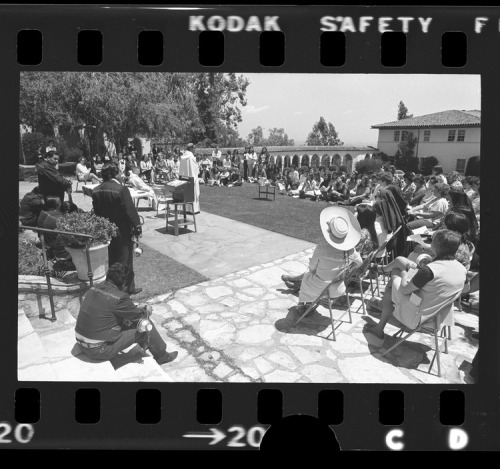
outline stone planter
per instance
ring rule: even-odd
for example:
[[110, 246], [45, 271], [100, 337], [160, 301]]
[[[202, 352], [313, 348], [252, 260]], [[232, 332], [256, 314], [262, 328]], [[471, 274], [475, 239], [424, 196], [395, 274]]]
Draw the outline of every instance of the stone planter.
[[[90, 259], [93, 276], [93, 280], [97, 281], [105, 277], [108, 267], [108, 249], [109, 243], [89, 248]], [[87, 263], [86, 252], [84, 248], [74, 248], [66, 247], [65, 249], [70, 253], [73, 262], [77, 270], [78, 279], [84, 281], [88, 282], [88, 267]]]

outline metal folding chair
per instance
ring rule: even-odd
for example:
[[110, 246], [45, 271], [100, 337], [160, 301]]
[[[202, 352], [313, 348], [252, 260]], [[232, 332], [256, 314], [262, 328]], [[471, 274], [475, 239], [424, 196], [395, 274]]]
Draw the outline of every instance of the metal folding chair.
[[[315, 310], [320, 304], [323, 297], [327, 296], [327, 302], [332, 329], [333, 340], [336, 340], [335, 332], [335, 328], [331, 305], [332, 299], [329, 292], [331, 287], [335, 284], [344, 281], [346, 278], [346, 274], [349, 267], [350, 266], [346, 266], [341, 269], [339, 273], [323, 290], [318, 297], [307, 309], [300, 317], [291, 327], [292, 328], [296, 326], [299, 322], [311, 312]], [[349, 299], [347, 295], [348, 303], [348, 307], [347, 312], [349, 315], [349, 322], [352, 323], [352, 319], [349, 301]], [[346, 314], [344, 313], [339, 319], [341, 319]], [[330, 334], [326, 337], [328, 338]]]
[[[382, 266], [388, 264], [389, 262], [387, 250], [387, 245], [394, 239], [396, 239], [396, 237], [402, 228], [401, 224], [394, 232], [389, 234], [386, 240], [377, 250], [377, 254], [382, 252], [385, 250], [384, 256], [380, 257], [375, 256], [377, 260], [377, 264]], [[380, 286], [378, 276], [376, 273], [377, 291], [378, 295], [380, 295]], [[386, 284], [386, 279], [385, 274], [382, 274], [384, 285]], [[372, 281], [370, 276], [370, 283]], [[385, 260], [385, 264], [383, 263]]]
[[[441, 367], [440, 358], [441, 350], [444, 346], [444, 353], [448, 353], [448, 346], [447, 341], [451, 339], [451, 328], [450, 324], [453, 324], [453, 308], [455, 300], [460, 297], [461, 292], [459, 292], [436, 313], [418, 325], [415, 329], [411, 330], [404, 326], [399, 329], [394, 336], [400, 339], [380, 356], [384, 356], [396, 348], [410, 337], [417, 332], [425, 332], [433, 335], [435, 344], [434, 354], [427, 373], [430, 373], [436, 360], [437, 364], [438, 372], [438, 377], [441, 377]], [[407, 332], [407, 336], [403, 337], [404, 332]], [[440, 337], [442, 341], [440, 345], [439, 342]], [[451, 323], [444, 325], [442, 323]]]

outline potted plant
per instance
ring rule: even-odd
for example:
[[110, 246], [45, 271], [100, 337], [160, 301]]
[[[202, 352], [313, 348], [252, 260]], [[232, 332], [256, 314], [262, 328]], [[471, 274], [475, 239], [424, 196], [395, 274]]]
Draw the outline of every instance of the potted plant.
[[[89, 212], [72, 212], [57, 220], [56, 230], [72, 233], [84, 234], [92, 236], [93, 240], [89, 245], [90, 261], [94, 280], [100, 280], [106, 275], [108, 263], [108, 247], [112, 237], [117, 236], [117, 229], [116, 225], [105, 218], [97, 216]], [[86, 239], [75, 236], [71, 234], [59, 234], [56, 241], [68, 251], [77, 270], [78, 278], [84, 281], [88, 281], [88, 265], [85, 251]]]

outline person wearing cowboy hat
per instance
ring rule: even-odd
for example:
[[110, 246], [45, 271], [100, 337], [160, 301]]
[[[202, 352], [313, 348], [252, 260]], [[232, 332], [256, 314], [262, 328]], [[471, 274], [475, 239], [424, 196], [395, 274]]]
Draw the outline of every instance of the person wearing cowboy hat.
[[[358, 252], [354, 249], [361, 237], [361, 228], [355, 216], [347, 209], [337, 206], [332, 206], [324, 209], [320, 215], [320, 224], [325, 240], [317, 246], [309, 263], [308, 271], [301, 275], [293, 277], [284, 275], [282, 278], [288, 286], [300, 284], [298, 312], [301, 314], [307, 308], [307, 304], [315, 301], [328, 284], [340, 274], [343, 268], [354, 262], [357, 266], [362, 264], [362, 259]], [[345, 282], [341, 281], [330, 286], [330, 298], [340, 298], [345, 292]]]

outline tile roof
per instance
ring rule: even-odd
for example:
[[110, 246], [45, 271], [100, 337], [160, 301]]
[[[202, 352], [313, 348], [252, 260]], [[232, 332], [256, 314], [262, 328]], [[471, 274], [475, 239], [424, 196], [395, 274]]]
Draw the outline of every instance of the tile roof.
[[481, 111], [479, 110], [462, 111], [456, 110], [448, 110], [446, 111], [409, 118], [371, 126], [371, 128], [412, 128], [435, 127], [458, 127], [462, 126], [469, 127], [479, 127], [481, 122]]
[[[360, 151], [371, 152], [378, 151], [378, 149], [371, 146], [267, 146], [268, 152], [301, 152], [305, 152], [310, 153], [320, 151]], [[244, 147], [218, 147], [222, 151], [233, 150], [235, 149], [244, 151]], [[204, 151], [213, 151], [214, 148], [195, 148], [195, 150], [203, 152]], [[262, 146], [253, 146], [255, 153], [260, 153]]]

